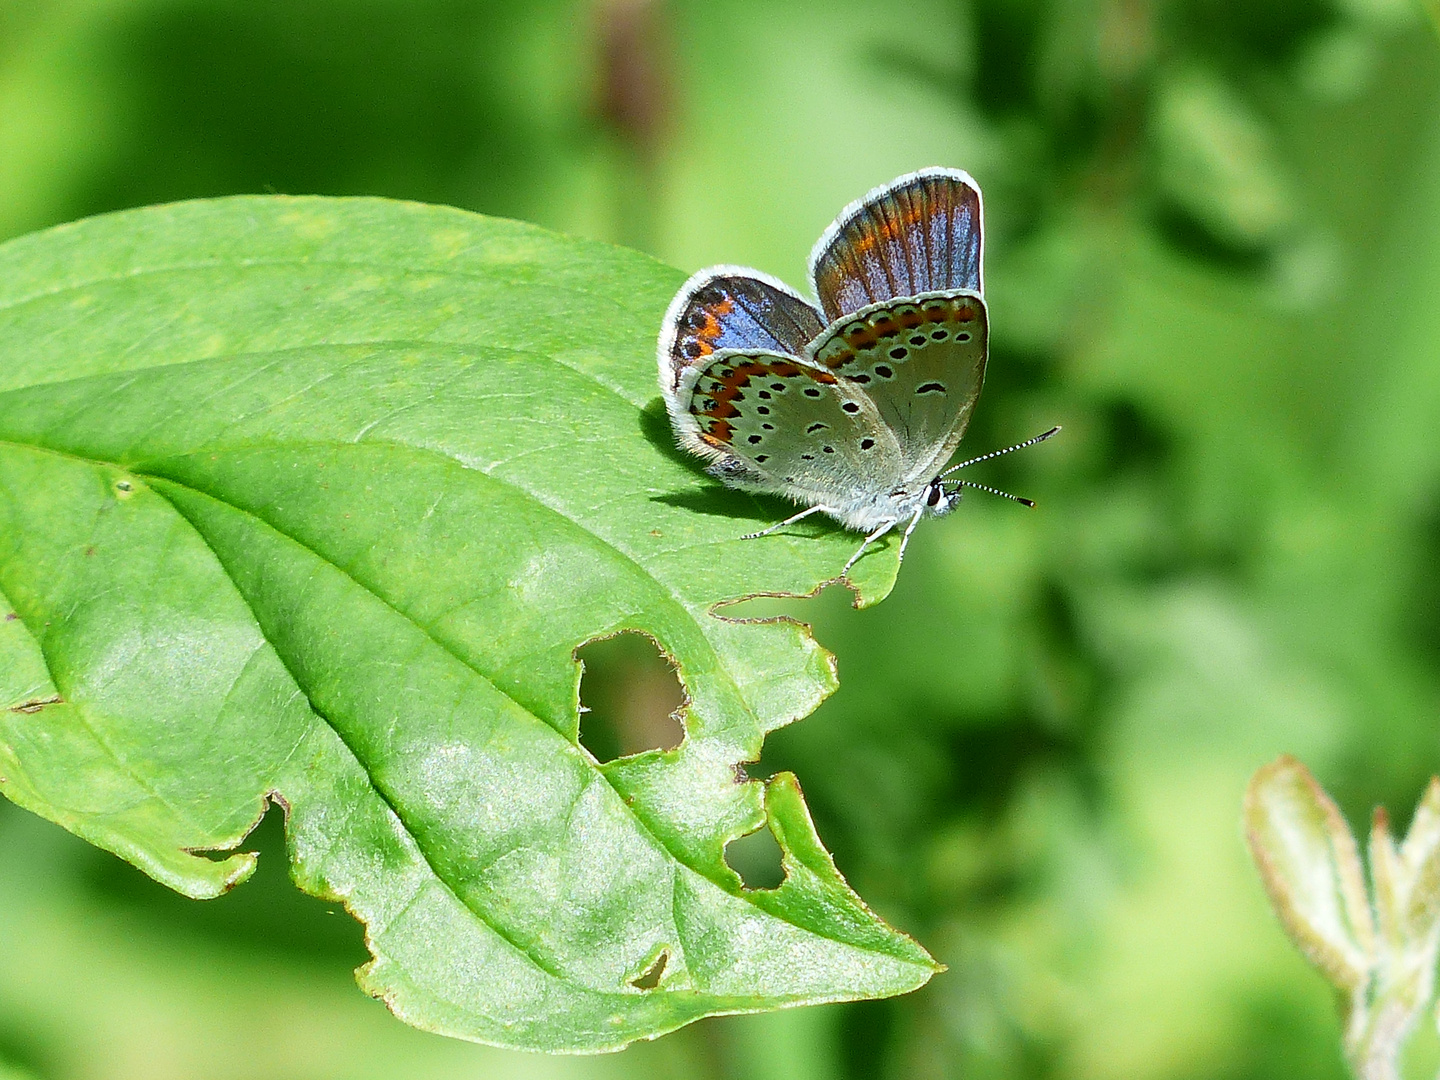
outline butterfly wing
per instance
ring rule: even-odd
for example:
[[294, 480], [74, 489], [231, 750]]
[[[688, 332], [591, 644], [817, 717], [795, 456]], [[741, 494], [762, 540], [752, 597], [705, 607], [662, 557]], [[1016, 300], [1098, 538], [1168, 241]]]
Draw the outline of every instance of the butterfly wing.
[[684, 415], [685, 403], [678, 392], [685, 371], [698, 363], [704, 363], [717, 350], [726, 348], [771, 351], [799, 356], [824, 327], [819, 311], [784, 284], [759, 272], [737, 267], [719, 266], [696, 273], [684, 284], [669, 307], [658, 342], [659, 379], [672, 419]]
[[930, 481], [954, 451], [966, 429], [982, 387], [987, 356], [988, 323], [984, 300], [974, 291], [946, 291], [870, 305], [834, 322], [811, 348], [816, 365], [863, 389], [899, 445], [902, 463], [902, 483]]
[[781, 494], [805, 505], [842, 506], [871, 493], [889, 493], [902, 474], [900, 446], [881, 422], [870, 397], [846, 379], [777, 352], [720, 350], [707, 363], [689, 368], [682, 380], [687, 416], [713, 464], [710, 471], [735, 488]]
[[966, 173], [956, 170], [933, 168], [909, 174], [871, 192], [845, 209], [815, 245], [810, 261], [811, 281], [828, 321], [878, 302], [935, 291], [965, 289], [982, 294], [982, 211], [980, 189]]

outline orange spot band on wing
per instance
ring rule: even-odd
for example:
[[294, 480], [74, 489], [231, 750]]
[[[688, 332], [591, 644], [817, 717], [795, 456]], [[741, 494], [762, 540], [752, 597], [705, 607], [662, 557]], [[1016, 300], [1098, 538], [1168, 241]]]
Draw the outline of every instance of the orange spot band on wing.
[[721, 301], [710, 307], [702, 307], [701, 312], [704, 318], [702, 325], [693, 334], [701, 349], [701, 355], [708, 355], [714, 351], [714, 343], [723, 331], [719, 317], [730, 313], [734, 307], [734, 300], [725, 296]]
[[733, 440], [733, 428], [727, 421], [715, 421], [708, 431], [701, 431], [700, 436], [702, 441], [717, 449], [728, 450]]

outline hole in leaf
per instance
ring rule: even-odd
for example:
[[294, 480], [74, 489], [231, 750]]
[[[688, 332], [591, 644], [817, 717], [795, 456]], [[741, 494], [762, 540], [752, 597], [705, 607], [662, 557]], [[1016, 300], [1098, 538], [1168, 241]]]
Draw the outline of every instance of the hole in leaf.
[[677, 714], [687, 699], [675, 670], [650, 637], [630, 630], [609, 638], [588, 642], [575, 652], [582, 664], [580, 742], [601, 763], [646, 751], [673, 749], [683, 741], [685, 732]]
[[[219, 898], [202, 902], [186, 899], [114, 856], [76, 841], [81, 851], [72, 855], [88, 895], [111, 911], [183, 943], [180, 947], [200, 952], [247, 950], [244, 955], [278, 955], [292, 958], [317, 957], [317, 962], [357, 964], [369, 958], [362, 925], [349, 915], [340, 902], [309, 896], [297, 889], [291, 878], [283, 807], [274, 796], [263, 818], [236, 849], [258, 852], [257, 868], [250, 879]], [[194, 851], [197, 855], [221, 859], [234, 852]]]
[[782, 848], [768, 827], [764, 826], [732, 841], [725, 847], [725, 861], [741, 878], [746, 889], [765, 890], [777, 888], [785, 879]]
[[664, 973], [668, 960], [668, 949], [662, 949], [650, 967], [640, 975], [630, 981], [630, 985], [641, 990], [651, 990], [657, 987]]

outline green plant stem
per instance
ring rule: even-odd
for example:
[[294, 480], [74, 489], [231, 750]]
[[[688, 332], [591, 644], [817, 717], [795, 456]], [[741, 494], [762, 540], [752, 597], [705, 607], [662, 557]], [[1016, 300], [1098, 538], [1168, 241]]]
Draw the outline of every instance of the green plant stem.
[[1346, 1056], [1351, 1069], [1359, 1080], [1400, 1080], [1399, 1057], [1416, 1018], [1429, 1002], [1433, 986], [1433, 951], [1427, 951], [1418, 958], [1393, 957], [1388, 976], [1383, 975], [1373, 997], [1368, 1003], [1363, 1000], [1364, 990], [1356, 994], [1351, 1008], [1346, 1037]]

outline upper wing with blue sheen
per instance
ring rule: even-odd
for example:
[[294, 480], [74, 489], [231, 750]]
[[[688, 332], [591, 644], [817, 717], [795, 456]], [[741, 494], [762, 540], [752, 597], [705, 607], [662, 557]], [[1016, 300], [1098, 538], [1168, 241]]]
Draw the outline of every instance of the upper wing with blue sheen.
[[716, 267], [696, 274], [683, 286], [670, 307], [659, 341], [660, 378], [667, 398], [676, 393], [685, 369], [703, 361], [720, 349], [766, 350], [801, 357], [806, 347], [825, 328], [818, 310], [788, 287], [757, 272], [734, 267]]
[[845, 209], [818, 242], [811, 256], [811, 279], [828, 322], [872, 304], [944, 290], [961, 289], [982, 293], [982, 208], [979, 188], [968, 175], [957, 170], [933, 168], [910, 174], [872, 192]]

